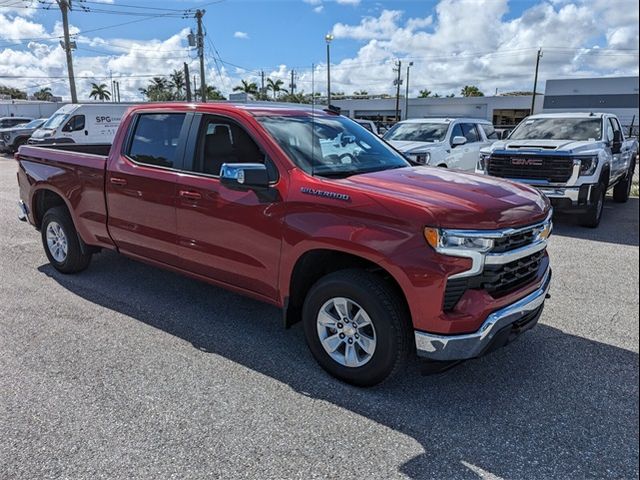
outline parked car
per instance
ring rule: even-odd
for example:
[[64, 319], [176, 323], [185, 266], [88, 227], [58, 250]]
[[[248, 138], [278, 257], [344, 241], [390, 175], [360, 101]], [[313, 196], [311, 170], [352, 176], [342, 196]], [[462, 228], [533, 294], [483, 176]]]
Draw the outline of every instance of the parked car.
[[[57, 145], [50, 147], [22, 146], [17, 154], [21, 217], [40, 229], [44, 248], [51, 264], [62, 273], [82, 272], [99, 249], [107, 249], [247, 295], [283, 308], [286, 327], [301, 320], [311, 352], [323, 368], [342, 380], [361, 386], [373, 385], [398, 372], [413, 352], [439, 366], [478, 356], [502, 346], [538, 322], [552, 277], [546, 248], [551, 229], [550, 204], [542, 194], [527, 186], [497, 179], [434, 168], [415, 167], [382, 140], [346, 117], [297, 105], [209, 103], [199, 104], [145, 104], [126, 113], [112, 146]], [[325, 154], [321, 142], [333, 145]]]
[[0, 129], [12, 128], [18, 125], [25, 124], [31, 121], [33, 118], [23, 117], [0, 117]]
[[26, 144], [30, 136], [48, 120], [44, 118], [42, 119], [37, 119], [25, 124], [18, 125], [14, 127], [0, 130], [0, 152], [15, 152], [22, 145]]
[[469, 171], [475, 170], [481, 148], [486, 147], [499, 138], [491, 122], [479, 119], [458, 119], [426, 118], [405, 120], [394, 125], [389, 131], [385, 133], [383, 138], [400, 151], [419, 164], [450, 168]]
[[69, 104], [62, 107], [54, 113], [42, 127], [31, 136], [28, 143], [35, 145], [74, 143], [87, 144], [109, 144], [113, 141], [118, 127], [124, 114], [131, 104], [112, 103], [114, 104], [96, 103], [94, 104]]
[[585, 226], [594, 228], [600, 224], [606, 192], [613, 188], [613, 199], [617, 202], [626, 202], [629, 198], [637, 157], [638, 145], [635, 139], [626, 139], [616, 115], [604, 113], [554, 113], [529, 116], [519, 124], [506, 141], [501, 141], [482, 151], [478, 166], [478, 172], [519, 181], [535, 186], [549, 198], [557, 211], [567, 211], [580, 215], [580, 221]]
[[360, 119], [354, 119], [356, 122], [366, 129], [373, 133], [377, 135], [380, 135], [378, 128], [375, 122], [371, 121], [372, 120]]

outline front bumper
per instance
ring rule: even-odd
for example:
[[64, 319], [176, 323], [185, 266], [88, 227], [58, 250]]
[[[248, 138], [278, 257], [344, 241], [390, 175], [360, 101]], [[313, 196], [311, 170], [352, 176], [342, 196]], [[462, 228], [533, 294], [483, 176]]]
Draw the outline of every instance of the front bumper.
[[548, 198], [555, 210], [560, 211], [586, 209], [590, 206], [593, 193], [597, 185], [593, 184], [584, 184], [584, 185], [572, 187], [560, 187], [536, 186], [536, 188]]
[[478, 331], [473, 333], [457, 335], [441, 335], [418, 331], [414, 332], [417, 352], [418, 356], [435, 361], [455, 361], [475, 358], [497, 347], [505, 344], [521, 333], [535, 326], [541, 313], [544, 302], [549, 290], [551, 277], [551, 269], [547, 269], [539, 288], [525, 297], [489, 315]]

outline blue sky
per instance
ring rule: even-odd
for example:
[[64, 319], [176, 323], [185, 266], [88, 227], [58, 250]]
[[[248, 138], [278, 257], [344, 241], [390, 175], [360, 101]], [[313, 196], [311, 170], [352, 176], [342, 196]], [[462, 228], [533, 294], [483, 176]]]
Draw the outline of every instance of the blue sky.
[[[323, 91], [326, 73], [324, 34], [332, 31], [332, 77], [338, 91], [366, 90], [370, 93], [388, 93], [393, 90], [393, 64], [396, 59], [413, 62], [411, 93], [425, 88], [442, 94], [455, 93], [465, 84], [474, 84], [489, 92], [531, 88], [532, 65], [537, 48], [544, 48], [540, 80], [573, 76], [638, 75], [638, 0], [618, 0], [614, 9], [608, 0], [440, 0], [411, 1], [313, 0], [250, 1], [246, 0], [198, 1], [74, 0], [74, 8], [69, 17], [79, 47], [74, 56], [81, 89], [112, 74], [121, 78], [125, 96], [135, 100], [138, 89], [149, 80], [144, 76], [166, 74], [186, 61], [196, 70], [195, 53], [189, 50], [185, 38], [190, 28], [195, 29], [194, 18], [160, 17], [143, 20], [141, 15], [158, 15], [172, 9], [205, 8], [207, 79], [227, 93], [243, 78], [256, 81], [261, 68], [272, 78], [287, 80], [291, 69], [298, 71], [298, 89], [311, 90], [311, 64], [316, 64], [315, 91]], [[0, 0], [0, 83], [31, 90], [45, 84], [65, 96], [64, 54], [58, 44], [60, 11], [45, 4], [54, 0]]]

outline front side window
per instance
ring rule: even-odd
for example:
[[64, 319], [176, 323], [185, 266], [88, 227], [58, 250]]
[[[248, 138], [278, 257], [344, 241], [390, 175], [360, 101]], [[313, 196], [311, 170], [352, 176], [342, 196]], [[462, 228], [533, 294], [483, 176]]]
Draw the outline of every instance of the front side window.
[[300, 115], [298, 116], [260, 116], [259, 121], [298, 167], [311, 174], [329, 177], [340, 177], [410, 166], [404, 158], [376, 136], [355, 122], [342, 116], [324, 116]]
[[79, 131], [85, 128], [85, 115], [75, 115], [68, 121], [62, 131], [70, 132]]
[[468, 123], [463, 123], [462, 126], [463, 136], [467, 139], [467, 143], [475, 143], [480, 141], [480, 137], [475, 125]]
[[449, 125], [448, 123], [399, 123], [395, 125], [389, 131], [385, 133], [384, 138], [387, 141], [408, 141], [431, 142], [440, 142], [444, 141]]
[[599, 118], [579, 118], [529, 118], [520, 123], [512, 133], [509, 138], [511, 140], [524, 140], [535, 139], [587, 141], [601, 140], [602, 136], [602, 120]]
[[185, 119], [185, 114], [142, 114], [138, 116], [128, 153], [129, 158], [139, 163], [170, 168], [173, 168], [177, 160], [176, 153], [180, 138], [181, 129]]
[[[209, 175], [219, 176], [222, 165], [226, 163], [265, 163], [266, 156], [248, 133], [236, 123], [225, 118], [213, 116], [205, 116], [200, 131], [197, 148], [192, 171]], [[273, 168], [272, 162], [267, 162], [268, 170]], [[269, 177], [274, 178], [272, 170]]]
[[498, 133], [493, 126], [494, 125], [486, 124], [480, 124], [481, 128], [484, 130], [485, 136], [489, 139], [499, 139], [499, 137]]

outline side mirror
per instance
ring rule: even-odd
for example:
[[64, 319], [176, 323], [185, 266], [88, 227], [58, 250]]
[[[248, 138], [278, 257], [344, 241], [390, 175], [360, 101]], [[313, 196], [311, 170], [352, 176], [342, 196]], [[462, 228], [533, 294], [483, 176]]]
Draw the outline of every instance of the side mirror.
[[622, 141], [622, 137], [620, 129], [616, 131], [614, 131], [613, 141], [611, 146], [612, 152], [613, 154], [617, 154], [621, 152]]
[[454, 148], [458, 146], [459, 146], [463, 145], [467, 143], [467, 141], [466, 137], [462, 136], [454, 136], [451, 142], [451, 146]]
[[231, 189], [241, 190], [254, 189], [259, 189], [268, 188], [269, 184], [269, 177], [266, 165], [258, 163], [241, 163], [229, 164], [225, 163], [221, 165], [220, 176], [220, 180], [222, 184]]

